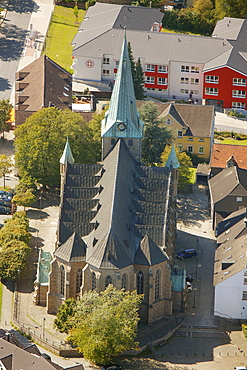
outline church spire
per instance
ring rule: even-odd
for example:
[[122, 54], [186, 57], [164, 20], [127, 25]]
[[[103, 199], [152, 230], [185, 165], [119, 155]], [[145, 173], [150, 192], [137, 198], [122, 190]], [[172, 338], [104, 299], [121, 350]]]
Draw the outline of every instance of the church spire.
[[65, 162], [74, 163], [75, 160], [74, 160], [71, 149], [69, 144], [68, 137], [67, 138], [66, 144], [65, 146], [62, 157], [60, 159], [60, 163], [61, 165], [65, 165], [67, 163]]
[[119, 65], [115, 83], [113, 89], [109, 109], [106, 113], [104, 120], [102, 122], [102, 130], [101, 137], [140, 139], [143, 137], [143, 123], [139, 118], [139, 113], [137, 112], [133, 82], [126, 35], [125, 33], [124, 37]]
[[178, 169], [180, 166], [175, 149], [174, 143], [172, 143], [172, 145], [169, 156], [166, 162], [165, 167], [169, 167], [168, 168], [172, 167], [174, 169]]

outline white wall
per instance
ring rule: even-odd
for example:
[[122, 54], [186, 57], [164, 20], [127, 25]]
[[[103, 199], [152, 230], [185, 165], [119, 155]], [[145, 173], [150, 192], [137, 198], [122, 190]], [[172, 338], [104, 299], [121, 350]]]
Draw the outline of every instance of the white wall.
[[247, 300], [242, 300], [243, 291], [247, 291], [247, 285], [244, 285], [244, 270], [223, 281], [215, 286], [215, 293], [214, 314], [217, 316], [228, 317], [238, 319], [247, 319]]
[[[101, 81], [102, 62], [101, 58], [81, 57], [76, 57], [73, 64], [75, 78], [83, 79], [84, 80]], [[87, 66], [91, 64], [91, 68]]]

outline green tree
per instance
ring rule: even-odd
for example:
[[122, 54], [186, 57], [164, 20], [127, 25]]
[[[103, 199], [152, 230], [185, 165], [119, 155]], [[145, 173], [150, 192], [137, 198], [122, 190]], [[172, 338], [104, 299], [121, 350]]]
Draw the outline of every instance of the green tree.
[[27, 258], [30, 252], [30, 249], [26, 243], [22, 241], [18, 240], [12, 240], [5, 244], [2, 248], [0, 252], [0, 277], [9, 279], [16, 280], [19, 274], [21, 274], [25, 271], [27, 263]]
[[215, 6], [216, 10], [219, 15], [219, 19], [221, 19], [224, 17], [226, 17], [243, 18], [247, 16], [247, 4], [246, 0], [215, 0]]
[[12, 159], [4, 154], [3, 154], [1, 155], [0, 156], [0, 177], [3, 177], [4, 181], [4, 189], [5, 187], [5, 178], [6, 174], [10, 173], [13, 165]]
[[19, 173], [21, 177], [31, 177], [37, 183], [47, 186], [59, 185], [60, 181], [59, 168], [59, 161], [62, 155], [65, 145], [68, 136], [72, 152], [76, 162], [85, 163], [95, 163], [99, 156], [95, 152], [93, 130], [89, 124], [86, 124], [80, 114], [72, 112], [68, 110], [63, 111], [53, 108], [45, 108], [35, 113], [27, 119], [25, 123], [16, 129], [15, 134], [16, 134], [15, 147], [16, 153], [15, 158]]
[[161, 162], [160, 156], [167, 144], [171, 143], [173, 137], [172, 132], [168, 129], [159, 125], [161, 122], [158, 118], [159, 113], [157, 107], [153, 101], [148, 101], [141, 106], [139, 110], [140, 116], [144, 123], [144, 137], [142, 143], [142, 160], [144, 164], [153, 166]]
[[63, 333], [67, 333], [68, 334], [70, 329], [72, 329], [71, 318], [75, 315], [77, 307], [76, 300], [73, 298], [69, 298], [61, 305], [57, 313], [57, 317], [54, 321], [54, 327], [58, 330]]
[[3, 98], [0, 102], [0, 131], [2, 131], [3, 132], [3, 136], [4, 138], [4, 131], [9, 131], [11, 127], [9, 123], [8, 122], [11, 117], [11, 112], [13, 108], [13, 106], [9, 101], [9, 99], [5, 100]]
[[128, 42], [128, 49], [131, 67], [133, 82], [134, 87], [135, 97], [137, 100], [143, 100], [145, 99], [144, 90], [144, 77], [143, 70], [141, 65], [140, 58], [138, 58], [138, 60], [136, 64], [135, 64], [131, 46], [130, 42]]
[[7, 219], [4, 224], [4, 225], [5, 226], [0, 229], [0, 246], [3, 246], [2, 247], [7, 243], [11, 242], [13, 240], [19, 240], [25, 242], [27, 245], [31, 237], [31, 235], [28, 231], [28, 219], [19, 212], [17, 212], [11, 219]]
[[34, 194], [33, 193], [31, 189], [29, 189], [24, 192], [20, 192], [16, 193], [12, 199], [12, 203], [14, 203], [20, 206], [24, 206], [24, 209], [34, 203], [36, 199], [36, 195]]
[[[76, 309], [74, 315], [74, 306], [72, 310], [71, 320], [67, 322], [73, 327], [69, 331], [69, 335], [68, 339], [78, 348], [79, 352], [82, 352], [85, 358], [97, 364], [106, 364], [114, 357], [128, 349], [135, 348], [137, 344], [135, 341], [137, 326], [139, 319], [138, 310], [143, 297], [135, 292], [126, 292], [122, 290], [118, 290], [110, 284], [105, 291], [99, 293], [95, 291], [85, 292], [81, 300], [76, 301]], [[65, 313], [65, 321], [67, 317]], [[66, 306], [65, 310], [68, 311]]]
[[[179, 170], [178, 182], [178, 186], [180, 189], [182, 188], [189, 183], [192, 178], [192, 173], [189, 168], [193, 167], [193, 165], [190, 157], [184, 152], [180, 152], [178, 147], [175, 148], [178, 160], [180, 165]], [[165, 149], [161, 155], [161, 161], [162, 165], [165, 164], [167, 160], [170, 153], [171, 147], [172, 146], [167, 145]]]

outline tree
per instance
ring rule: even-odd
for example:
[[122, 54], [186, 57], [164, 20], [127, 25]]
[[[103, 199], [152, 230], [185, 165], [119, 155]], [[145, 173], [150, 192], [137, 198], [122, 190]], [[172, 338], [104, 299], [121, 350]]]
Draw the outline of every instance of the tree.
[[[182, 188], [189, 183], [192, 177], [192, 173], [189, 169], [193, 166], [192, 163], [191, 158], [184, 152], [180, 152], [178, 147], [175, 148], [180, 167], [179, 166], [178, 186], [180, 188]], [[172, 147], [167, 145], [165, 149], [161, 155], [161, 160], [162, 164], [165, 164], [167, 160], [170, 153], [171, 148]]]
[[247, 13], [247, 4], [246, 0], [215, 0], [215, 6], [216, 10], [219, 15], [219, 19], [223, 18], [224, 17], [229, 17], [242, 18], [246, 17]]
[[2, 248], [5, 244], [10, 242], [14, 240], [19, 240], [25, 242], [27, 245], [32, 235], [28, 232], [29, 224], [28, 220], [25, 214], [25, 211], [24, 213], [20, 212], [16, 212], [12, 217], [11, 219], [7, 219], [4, 224], [4, 225], [5, 226], [0, 229], [0, 245]]
[[144, 92], [144, 77], [143, 70], [141, 65], [140, 58], [138, 58], [137, 64], [135, 64], [131, 46], [130, 42], [128, 42], [128, 49], [131, 67], [132, 76], [133, 82], [134, 87], [135, 97], [137, 100], [144, 100], [145, 97]]
[[37, 183], [47, 186], [60, 185], [59, 165], [59, 161], [62, 155], [65, 145], [68, 136], [72, 152], [76, 162], [85, 163], [95, 163], [98, 159], [99, 155], [95, 154], [95, 141], [94, 132], [90, 124], [86, 124], [80, 114], [72, 112], [69, 110], [62, 111], [53, 107], [51, 108], [44, 108], [30, 116], [23, 125], [19, 126], [15, 132], [16, 136], [15, 145], [16, 154], [15, 158], [19, 173], [21, 177], [29, 176]]
[[36, 195], [34, 194], [33, 193], [31, 189], [29, 189], [24, 192], [20, 192], [16, 193], [12, 199], [12, 203], [14, 203], [20, 206], [24, 206], [24, 209], [34, 203], [36, 199]]
[[11, 116], [11, 112], [13, 108], [13, 106], [10, 102], [9, 104], [9, 99], [5, 100], [3, 98], [0, 102], [0, 131], [2, 131], [3, 132], [3, 136], [4, 138], [4, 131], [9, 131], [10, 129], [11, 128], [9, 123], [7, 122], [10, 120]]
[[76, 311], [76, 305], [77, 307], [76, 300], [73, 298], [69, 298], [62, 304], [58, 311], [56, 319], [54, 321], [54, 328], [58, 329], [60, 332], [68, 334], [70, 329], [72, 329], [71, 320], [71, 318], [75, 315]]
[[25, 271], [27, 263], [27, 257], [31, 250], [25, 242], [18, 240], [12, 240], [5, 244], [0, 253], [0, 277], [9, 279], [16, 280], [19, 274], [21, 274]]
[[[82, 299], [76, 302], [76, 309], [74, 314], [74, 306], [72, 309], [72, 314], [71, 319], [67, 321], [72, 327], [69, 331], [69, 335], [68, 339], [78, 348], [79, 352], [82, 352], [85, 358], [99, 364], [106, 364], [114, 357], [128, 349], [135, 348], [136, 345], [135, 340], [137, 325], [139, 318], [138, 312], [140, 304], [142, 300], [142, 295], [138, 295], [136, 291], [132, 292], [126, 292], [122, 290], [118, 290], [110, 284], [105, 290], [99, 293], [95, 291], [90, 291], [83, 294]], [[68, 311], [66, 306], [64, 310]], [[67, 320], [66, 314], [64, 319]], [[64, 309], [62, 305], [60, 309]]]
[[173, 136], [171, 131], [166, 128], [159, 125], [162, 122], [158, 120], [158, 109], [154, 102], [150, 101], [144, 103], [139, 110], [140, 116], [144, 123], [144, 137], [142, 143], [142, 160], [144, 164], [153, 166], [157, 164], [161, 161], [160, 157], [166, 145], [172, 142], [171, 141]]
[[12, 160], [11, 158], [6, 156], [7, 155], [2, 154], [1, 156], [0, 154], [0, 177], [3, 177], [4, 179], [4, 189], [5, 187], [5, 175], [11, 172], [11, 171], [13, 164]]

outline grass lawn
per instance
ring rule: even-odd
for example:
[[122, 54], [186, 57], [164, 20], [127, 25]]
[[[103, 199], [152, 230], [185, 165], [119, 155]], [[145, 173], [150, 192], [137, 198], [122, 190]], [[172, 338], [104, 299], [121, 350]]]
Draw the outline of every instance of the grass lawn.
[[46, 46], [44, 50], [44, 54], [45, 54], [64, 68], [69, 71], [72, 72], [70, 68], [72, 61], [72, 49], [71, 43], [85, 14], [85, 10], [79, 9], [78, 17], [77, 21], [73, 11], [73, 8], [56, 5], [52, 16], [51, 21], [47, 35], [46, 42]]
[[219, 143], [222, 144], [240, 145], [247, 145], [247, 139], [239, 140], [235, 140], [231, 138], [225, 138], [224, 140], [220, 140]]

